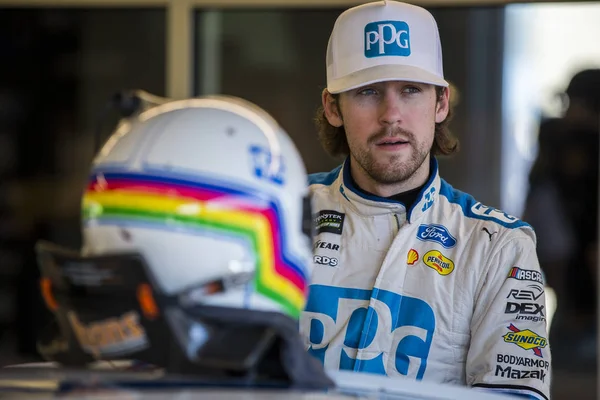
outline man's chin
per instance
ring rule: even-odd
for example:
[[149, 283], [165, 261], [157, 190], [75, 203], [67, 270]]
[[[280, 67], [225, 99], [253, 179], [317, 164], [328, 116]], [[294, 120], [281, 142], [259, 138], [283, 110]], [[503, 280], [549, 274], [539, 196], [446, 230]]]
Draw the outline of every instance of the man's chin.
[[382, 184], [393, 184], [402, 182], [407, 180], [414, 175], [419, 168], [421, 164], [414, 159], [404, 160], [398, 158], [394, 158], [388, 162], [374, 164], [368, 173], [373, 179]]
[[402, 168], [396, 168], [392, 169], [388, 168], [376, 168], [370, 171], [369, 170], [369, 175], [377, 182], [381, 184], [393, 184], [400, 183], [411, 177], [415, 170], [410, 170]]

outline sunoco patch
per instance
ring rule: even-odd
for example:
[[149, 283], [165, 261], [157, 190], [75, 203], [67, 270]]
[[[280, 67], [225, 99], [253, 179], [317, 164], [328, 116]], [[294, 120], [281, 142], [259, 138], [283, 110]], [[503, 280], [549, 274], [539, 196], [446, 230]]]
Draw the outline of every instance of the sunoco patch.
[[321, 210], [315, 218], [315, 229], [317, 234], [327, 232], [336, 234], [341, 235], [342, 233], [345, 215], [346, 214], [331, 210]]

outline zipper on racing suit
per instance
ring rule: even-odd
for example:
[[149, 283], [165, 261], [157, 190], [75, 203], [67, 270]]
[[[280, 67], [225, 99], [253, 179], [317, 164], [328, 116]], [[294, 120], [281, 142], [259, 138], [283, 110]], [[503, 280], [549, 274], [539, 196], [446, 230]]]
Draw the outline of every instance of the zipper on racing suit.
[[401, 226], [399, 219], [397, 214], [394, 213], [394, 219], [396, 223], [396, 229], [394, 233], [395, 236], [398, 233]]

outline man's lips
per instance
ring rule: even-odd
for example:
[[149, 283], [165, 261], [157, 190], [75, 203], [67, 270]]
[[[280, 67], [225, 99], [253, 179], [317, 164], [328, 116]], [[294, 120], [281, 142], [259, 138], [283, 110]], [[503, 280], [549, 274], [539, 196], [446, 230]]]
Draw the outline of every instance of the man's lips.
[[380, 146], [384, 146], [399, 145], [406, 144], [410, 143], [407, 140], [399, 138], [386, 138], [375, 143], [376, 145]]

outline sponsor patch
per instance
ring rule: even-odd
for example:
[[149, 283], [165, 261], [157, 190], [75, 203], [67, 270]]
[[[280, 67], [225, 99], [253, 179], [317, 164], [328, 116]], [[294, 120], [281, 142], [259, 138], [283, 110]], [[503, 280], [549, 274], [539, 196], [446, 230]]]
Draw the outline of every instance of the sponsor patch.
[[527, 357], [511, 355], [503, 354], [497, 354], [497, 362], [502, 363], [509, 364], [513, 366], [518, 366], [534, 368], [543, 368], [548, 371], [550, 364], [548, 361], [541, 359], [534, 359]]
[[543, 357], [541, 349], [547, 346], [547, 339], [528, 329], [526, 330], [521, 330], [511, 323], [508, 328], [510, 331], [503, 336], [504, 342], [514, 344], [525, 350], [532, 350], [535, 355], [539, 357]]
[[[428, 360], [437, 326], [435, 314], [432, 307], [423, 300], [376, 288], [363, 289], [313, 284], [310, 288], [308, 301], [299, 321], [300, 332], [307, 342], [307, 352], [329, 368], [392, 376], [402, 376], [415, 380], [422, 380], [429, 366]], [[380, 346], [385, 340], [391, 340], [396, 344], [392, 346]], [[369, 357], [360, 357], [361, 352]], [[337, 340], [344, 345], [336, 345]]]
[[318, 255], [314, 255], [313, 258], [314, 263], [333, 267], [337, 267], [338, 265], [338, 259], [336, 258]]
[[506, 299], [511, 298], [511, 297], [516, 300], [524, 300], [537, 301], [544, 293], [544, 289], [539, 285], [532, 284], [527, 286], [527, 287], [531, 289], [511, 289]]
[[514, 319], [520, 321], [524, 321], [537, 322], [546, 321], [546, 318], [544, 317], [539, 316], [529, 315], [518, 314]]
[[490, 219], [499, 221], [506, 224], [511, 224], [519, 220], [515, 217], [510, 215], [500, 210], [484, 205], [480, 202], [476, 202], [471, 208], [471, 212], [476, 215], [483, 217], [486, 217]]
[[517, 314], [515, 317], [516, 320], [525, 320], [534, 322], [545, 321], [544, 306], [537, 303], [517, 302], [506, 302], [505, 313], [508, 314]]
[[505, 313], [515, 313], [535, 315], [540, 314], [538, 315], [544, 316], [544, 311], [543, 313], [544, 306], [536, 303], [525, 303], [507, 302], [506, 306]]
[[327, 249], [335, 251], [339, 251], [339, 247], [341, 247], [337, 244], [331, 243], [319, 240], [314, 244], [313, 248], [315, 249], [315, 250], [320, 248], [323, 249]]
[[407, 264], [410, 265], [414, 265], [417, 261], [419, 257], [419, 255], [417, 251], [413, 249], [410, 249], [407, 255]]
[[251, 156], [253, 170], [256, 177], [267, 180], [279, 185], [284, 184], [285, 166], [282, 157], [274, 158], [274, 157], [269, 149], [256, 145], [252, 145], [249, 149]]
[[418, 229], [417, 236], [418, 239], [424, 241], [429, 241], [438, 243], [446, 248], [453, 248], [456, 244], [456, 240], [449, 232], [446, 227], [442, 225], [432, 224], [429, 225], [421, 224]]
[[430, 208], [433, 205], [434, 201], [434, 194], [436, 190], [435, 187], [431, 187], [429, 191], [424, 195], [425, 199], [425, 203], [424, 203], [422, 208], [422, 212], [424, 212]]
[[543, 284], [542, 274], [539, 271], [523, 269], [515, 266], [510, 269], [507, 277], [519, 280], [534, 281]]
[[346, 214], [331, 210], [321, 210], [315, 218], [315, 229], [317, 234], [326, 232], [341, 235], [342, 233], [345, 216]]
[[498, 233], [498, 231], [490, 231], [487, 227], [483, 227], [482, 230], [484, 232], [488, 235], [489, 239], [490, 243], [491, 242], [494, 235]]
[[118, 355], [140, 350], [145, 348], [149, 345], [145, 331], [139, 322], [140, 317], [136, 311], [131, 311], [119, 317], [97, 321], [87, 324], [80, 321], [77, 315], [73, 312], [68, 312], [68, 319], [82, 348], [87, 352], [93, 355]]
[[499, 365], [496, 365], [495, 375], [506, 378], [518, 380], [531, 379], [536, 379], [540, 380], [544, 383], [547, 373], [543, 369], [537, 370], [527, 370], [517, 369], [507, 365], [506, 369]]
[[386, 20], [368, 23], [364, 29], [364, 55], [368, 58], [384, 56], [400, 56], [405, 57], [411, 54], [410, 44], [409, 27], [407, 23], [403, 21], [398, 21]]
[[428, 266], [436, 271], [441, 275], [447, 275], [451, 273], [454, 269], [454, 262], [450, 259], [444, 256], [440, 251], [436, 250], [431, 250], [425, 254], [423, 258], [423, 262]]

